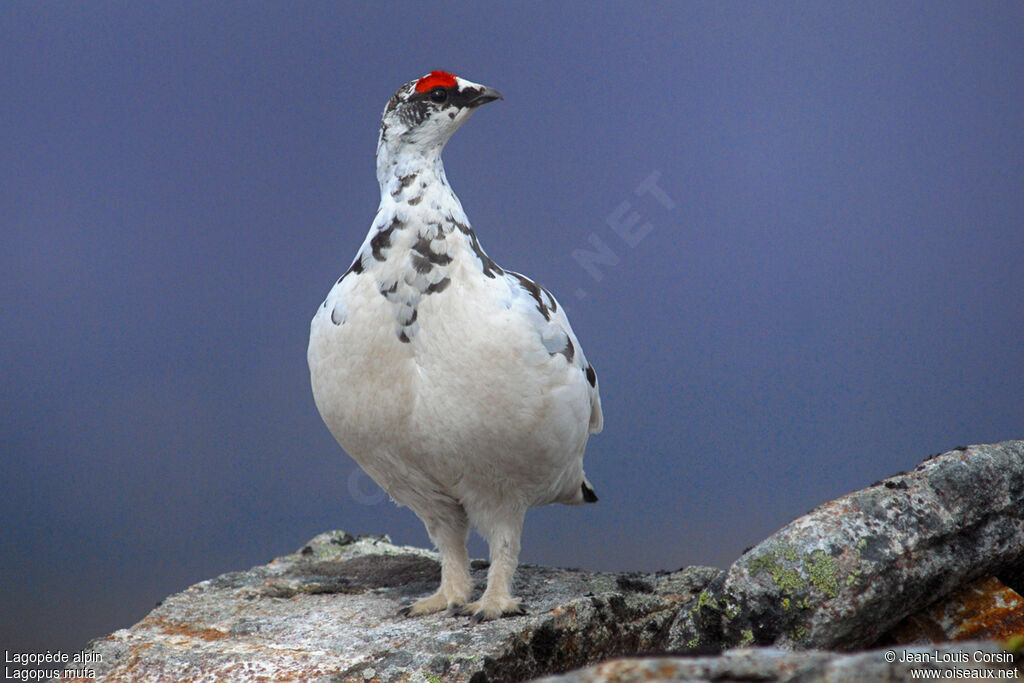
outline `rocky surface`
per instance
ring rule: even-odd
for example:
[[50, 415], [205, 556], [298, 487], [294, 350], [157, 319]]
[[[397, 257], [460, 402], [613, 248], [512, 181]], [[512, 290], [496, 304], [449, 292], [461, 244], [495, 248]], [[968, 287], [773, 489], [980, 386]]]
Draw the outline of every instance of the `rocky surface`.
[[[299, 551], [248, 571], [231, 573], [195, 585], [165, 601], [138, 624], [89, 644], [104, 660], [95, 669], [100, 679], [150, 681], [351, 680], [355, 681], [522, 680], [555, 671], [562, 671], [616, 656], [664, 650], [672, 617], [722, 570], [692, 567], [674, 573], [614, 574], [524, 566], [517, 572], [515, 593], [529, 597], [530, 615], [468, 626], [468, 618], [439, 615], [409, 619], [396, 616], [401, 606], [434, 590], [441, 574], [436, 554], [417, 548], [393, 545], [384, 537], [353, 537], [340, 531], [320, 535]], [[486, 563], [474, 562], [473, 578], [481, 591], [486, 578]]]
[[[468, 619], [441, 615], [410, 619], [397, 617], [398, 609], [434, 589], [440, 574], [436, 555], [428, 550], [392, 545], [386, 537], [353, 537], [340, 531], [322, 534], [295, 553], [259, 567], [202, 582], [168, 598], [137, 625], [91, 642], [89, 649], [103, 657], [94, 670], [99, 679], [151, 681], [519, 681], [590, 666], [560, 680], [837, 680], [904, 679], [910, 669], [885, 660], [886, 649], [849, 655], [836, 652], [886, 645], [895, 652], [909, 651], [895, 642], [964, 637], [1021, 638], [1017, 592], [1024, 572], [1024, 441], [957, 449], [928, 459], [915, 469], [825, 504], [791, 523], [749, 551], [726, 571], [695, 566], [675, 572], [615, 574], [524, 566], [517, 572], [515, 592], [528, 600], [529, 614], [468, 627]], [[950, 645], [951, 658], [903, 664], [979, 669], [979, 665], [1014, 666], [1004, 661], [960, 661], [964, 653], [1005, 651], [994, 642]], [[485, 581], [486, 563], [474, 562], [473, 577], [480, 591]], [[960, 628], [975, 616], [986, 628]], [[918, 625], [911, 637], [893, 626]], [[615, 659], [639, 655], [652, 655], [651, 659]]]
[[929, 458], [913, 470], [829, 502], [798, 518], [749, 551], [704, 590], [697, 603], [682, 611], [672, 627], [669, 648], [676, 651], [703, 652], [748, 645], [772, 645], [792, 649], [834, 649], [847, 651], [869, 646], [905, 617], [984, 575], [1015, 574], [1024, 563], [1024, 441], [966, 447]]
[[791, 682], [827, 681], [831, 683], [863, 683], [867, 681], [901, 681], [924, 677], [921, 672], [933, 672], [936, 679], [986, 679], [1014, 680], [1022, 677], [1012, 654], [991, 642], [965, 642], [934, 647], [897, 648], [850, 654], [814, 650], [795, 652], [772, 648], [738, 648], [718, 656], [696, 657], [669, 657], [614, 660], [558, 676], [540, 679], [544, 683], [588, 683], [658, 681], [736, 681]]
[[1009, 642], [1017, 638], [1024, 640], [1024, 597], [995, 577], [987, 576], [973, 582], [921, 611], [909, 616], [896, 625], [881, 641], [893, 643], [923, 643], [980, 639]]

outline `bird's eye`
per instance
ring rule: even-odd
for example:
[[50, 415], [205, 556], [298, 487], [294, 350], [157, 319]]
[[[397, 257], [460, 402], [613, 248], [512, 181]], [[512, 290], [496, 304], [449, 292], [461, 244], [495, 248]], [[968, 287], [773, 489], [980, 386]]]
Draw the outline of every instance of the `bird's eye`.
[[430, 94], [430, 98], [433, 102], [438, 103], [442, 103], [446, 101], [448, 97], [448, 93], [446, 89], [442, 87], [435, 87]]

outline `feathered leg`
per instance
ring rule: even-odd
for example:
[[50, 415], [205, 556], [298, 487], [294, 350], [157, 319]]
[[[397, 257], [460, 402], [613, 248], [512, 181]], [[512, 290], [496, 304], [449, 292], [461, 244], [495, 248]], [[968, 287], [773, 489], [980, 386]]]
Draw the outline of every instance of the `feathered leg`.
[[419, 600], [398, 612], [405, 616], [417, 616], [460, 607], [468, 601], [472, 587], [469, 572], [469, 560], [466, 547], [469, 525], [465, 510], [456, 503], [439, 508], [433, 508], [430, 515], [423, 514], [418, 510], [414, 510], [424, 522], [430, 537], [441, 555], [441, 585], [435, 593]]
[[510, 592], [518, 560], [520, 541], [525, 510], [514, 510], [500, 516], [489, 514], [483, 524], [477, 521], [476, 526], [488, 542], [490, 559], [486, 589], [478, 601], [466, 605], [460, 612], [472, 615], [472, 624], [508, 615], [520, 615], [526, 612], [520, 605], [519, 599], [512, 597]]

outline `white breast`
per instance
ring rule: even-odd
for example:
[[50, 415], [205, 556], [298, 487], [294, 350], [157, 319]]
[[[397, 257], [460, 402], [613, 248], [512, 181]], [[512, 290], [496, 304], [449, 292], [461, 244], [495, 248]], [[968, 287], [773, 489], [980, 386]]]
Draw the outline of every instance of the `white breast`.
[[580, 368], [546, 347], [542, 332], [503, 277], [486, 278], [467, 253], [456, 253], [448, 273], [452, 283], [443, 292], [422, 298], [417, 305], [418, 330], [407, 344], [399, 340], [394, 328], [395, 304], [382, 295], [371, 273], [351, 274], [334, 287], [312, 321], [308, 355], [315, 401], [328, 427], [346, 451], [399, 503], [428, 489], [460, 500], [481, 490], [513, 496], [530, 506], [577, 496], [583, 454], [592, 413], [591, 388]]

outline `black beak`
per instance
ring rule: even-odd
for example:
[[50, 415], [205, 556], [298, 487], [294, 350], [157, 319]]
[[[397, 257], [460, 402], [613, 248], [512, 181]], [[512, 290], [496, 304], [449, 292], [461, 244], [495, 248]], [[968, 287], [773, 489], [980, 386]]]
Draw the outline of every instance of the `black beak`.
[[484, 88], [467, 103], [469, 107], [475, 108], [482, 105], [499, 99], [503, 99], [503, 96], [497, 90], [487, 87], [482, 87]]

